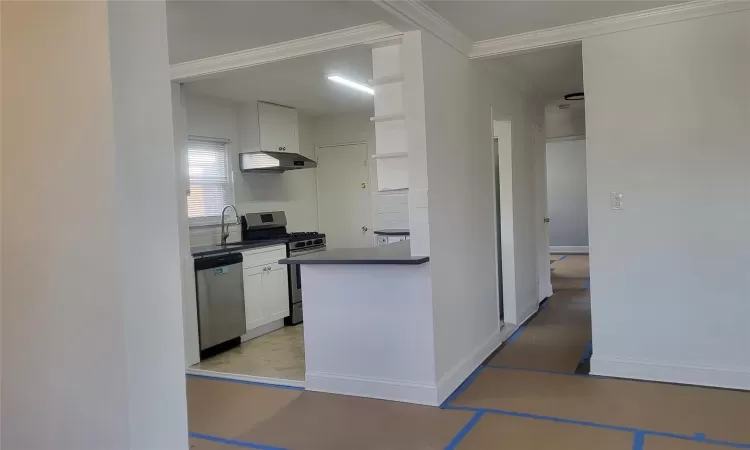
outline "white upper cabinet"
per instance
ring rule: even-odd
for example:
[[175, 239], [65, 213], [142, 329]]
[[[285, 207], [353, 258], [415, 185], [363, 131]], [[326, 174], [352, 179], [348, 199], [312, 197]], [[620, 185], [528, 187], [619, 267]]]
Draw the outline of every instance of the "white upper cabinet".
[[278, 151], [294, 153], [299, 153], [298, 114], [296, 109], [262, 102], [258, 102], [258, 117], [260, 140], [260, 149], [263, 151]]

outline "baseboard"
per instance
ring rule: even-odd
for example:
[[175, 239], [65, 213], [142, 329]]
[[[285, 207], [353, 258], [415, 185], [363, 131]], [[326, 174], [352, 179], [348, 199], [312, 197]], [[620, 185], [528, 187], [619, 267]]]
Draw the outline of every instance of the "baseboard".
[[308, 371], [306, 375], [305, 390], [312, 391], [348, 395], [434, 406], [438, 406], [436, 385], [405, 382], [393, 380], [366, 377], [348, 376], [326, 373]]
[[750, 372], [723, 369], [704, 366], [674, 365], [649, 362], [598, 358], [594, 355], [591, 359], [591, 374], [605, 376], [695, 385], [746, 390], [750, 390]]
[[531, 304], [529, 308], [521, 313], [519, 317], [522, 317], [522, 319], [519, 319], [517, 325], [519, 326], [523, 325], [539, 310], [539, 306], [540, 302], [538, 300], [535, 304]]
[[218, 372], [209, 370], [189, 368], [190, 369], [186, 369], [186, 374], [237, 381], [266, 384], [272, 385], [305, 388], [305, 381], [281, 379], [246, 375]]
[[498, 330], [473, 352], [468, 356], [464, 358], [442, 377], [437, 384], [438, 404], [440, 404], [448, 398], [452, 392], [460, 386], [482, 362], [486, 359], [512, 334], [516, 327], [514, 326], [505, 325]]
[[589, 254], [589, 246], [550, 246], [550, 254]]
[[278, 319], [278, 320], [271, 322], [255, 328], [251, 330], [244, 335], [241, 336], [241, 343], [269, 333], [275, 331], [284, 327], [284, 319]]

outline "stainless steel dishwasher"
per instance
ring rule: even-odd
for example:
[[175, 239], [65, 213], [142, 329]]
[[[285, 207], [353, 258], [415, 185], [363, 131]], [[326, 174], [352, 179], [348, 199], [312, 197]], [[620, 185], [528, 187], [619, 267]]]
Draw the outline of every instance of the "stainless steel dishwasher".
[[217, 352], [208, 350], [224, 344], [235, 345], [239, 344], [239, 337], [246, 333], [246, 326], [242, 263], [242, 253], [231, 253], [196, 259], [194, 263], [196, 276], [196, 287], [198, 311], [199, 340], [202, 359]]

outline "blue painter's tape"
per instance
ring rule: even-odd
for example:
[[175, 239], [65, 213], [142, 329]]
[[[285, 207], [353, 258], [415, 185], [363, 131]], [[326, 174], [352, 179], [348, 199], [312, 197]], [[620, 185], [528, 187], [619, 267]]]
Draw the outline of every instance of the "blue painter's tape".
[[704, 436], [703, 440], [698, 440], [698, 442], [729, 447], [741, 449], [750, 449], [750, 444], [733, 443], [725, 441], [715, 440], [707, 438]]
[[445, 401], [440, 405], [440, 408], [443, 409], [470, 386], [477, 377], [481, 371], [485, 366], [480, 365], [473, 371]]
[[591, 339], [587, 344], [582, 357], [580, 361], [580, 363], [584, 363], [590, 359], [592, 355], [592, 353], [593, 346]]
[[609, 377], [597, 375], [593, 375], [580, 373], [576, 373], [560, 372], [538, 369], [521, 368], [517, 367], [500, 365], [487, 365], [483, 367], [488, 369], [511, 370], [524, 371], [541, 373], [559, 375], [573, 376], [582, 377], [602, 379], [608, 379]]
[[589, 290], [591, 281], [592, 280], [588, 279], [585, 284], [584, 288]]
[[462, 428], [445, 448], [445, 450], [453, 450], [464, 438], [479, 421], [484, 414], [481, 410], [474, 413], [474, 414], [467, 424]]
[[444, 409], [460, 410], [490, 413], [516, 417], [542, 420], [560, 423], [572, 424], [605, 429], [635, 433], [637, 431], [642, 431], [629, 427], [601, 424], [592, 422], [580, 421], [570, 419], [566, 419], [549, 416], [544, 416], [532, 414], [488, 408], [480, 408], [461, 406], [448, 406]]
[[525, 413], [488, 408], [481, 408], [462, 406], [446, 406], [445, 409], [480, 412], [547, 421], [584, 426], [596, 428], [635, 433], [634, 446], [638, 441], [638, 434], [643, 435], [643, 438], [648, 435], [660, 436], [683, 440], [706, 443], [742, 449], [750, 449], [750, 444], [736, 443], [709, 439], [700, 433], [692, 436], [683, 435], [672, 433], [641, 429], [622, 426], [603, 424], [591, 422]]
[[190, 432], [188, 436], [195, 438], [230, 445], [246, 448], [254, 449], [259, 450], [288, 450], [281, 447], [270, 446], [235, 440], [233, 439], [227, 439], [209, 435], [198, 433]]
[[279, 385], [252, 381], [232, 379], [203, 375], [190, 374], [186, 374], [186, 377], [190, 377], [217, 381], [221, 381], [242, 384], [252, 385], [272, 388], [285, 390], [304, 391], [304, 387], [292, 386]]
[[645, 433], [641, 431], [636, 431], [634, 434], [634, 439], [632, 447], [632, 450], [643, 450], [644, 445], [645, 441]]
[[566, 255], [564, 255], [557, 260], [556, 262], [559, 261], [561, 261], [567, 258], [568, 257], [567, 253]]
[[506, 344], [513, 343], [511, 342], [515, 341], [525, 328], [525, 325], [521, 325], [506, 341]]

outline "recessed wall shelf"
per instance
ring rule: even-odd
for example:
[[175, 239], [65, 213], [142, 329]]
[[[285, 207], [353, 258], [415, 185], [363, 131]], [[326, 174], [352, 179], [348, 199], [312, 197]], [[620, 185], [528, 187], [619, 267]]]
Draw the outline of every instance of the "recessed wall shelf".
[[373, 159], [380, 159], [395, 158], [406, 157], [408, 156], [408, 152], [394, 152], [390, 153], [384, 153], [371, 155]]
[[372, 86], [379, 86], [393, 83], [402, 82], [404, 81], [404, 74], [396, 74], [392, 75], [386, 76], [370, 79], [368, 83]]
[[392, 114], [394, 115], [377, 116], [369, 118], [371, 122], [385, 122], [389, 121], [404, 120], [406, 115], [402, 114]]

